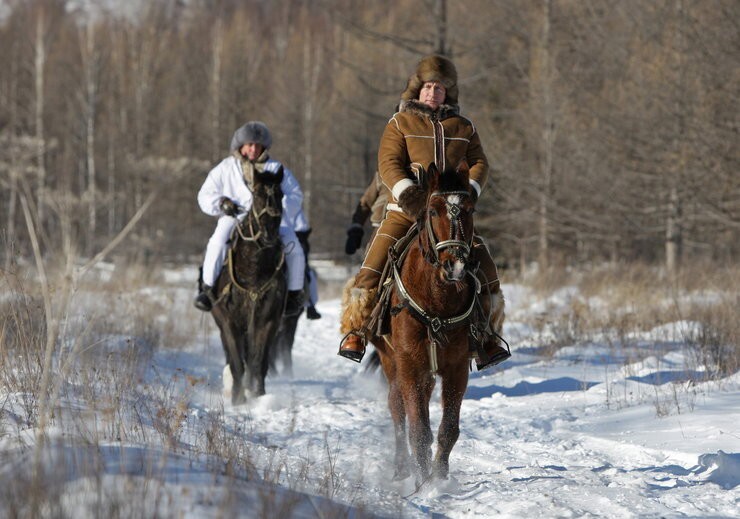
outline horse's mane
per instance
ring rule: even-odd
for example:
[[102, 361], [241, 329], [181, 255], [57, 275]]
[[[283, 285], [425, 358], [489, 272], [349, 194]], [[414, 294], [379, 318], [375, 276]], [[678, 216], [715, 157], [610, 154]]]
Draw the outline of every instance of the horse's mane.
[[443, 173], [440, 177], [438, 191], [450, 191], [467, 190], [469, 182], [464, 182], [464, 179], [459, 176], [452, 170], [448, 170], [448, 172]]
[[449, 166], [438, 176], [436, 182], [437, 182], [436, 191], [466, 191], [470, 188], [469, 181], [467, 164], [461, 163], [457, 169]]

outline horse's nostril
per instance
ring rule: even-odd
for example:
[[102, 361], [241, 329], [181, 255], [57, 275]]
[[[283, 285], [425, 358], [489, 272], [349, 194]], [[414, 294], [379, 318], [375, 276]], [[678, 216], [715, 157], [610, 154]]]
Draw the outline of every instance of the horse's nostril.
[[442, 265], [444, 272], [445, 278], [450, 281], [458, 281], [463, 278], [464, 270], [464, 263], [458, 260], [445, 260]]

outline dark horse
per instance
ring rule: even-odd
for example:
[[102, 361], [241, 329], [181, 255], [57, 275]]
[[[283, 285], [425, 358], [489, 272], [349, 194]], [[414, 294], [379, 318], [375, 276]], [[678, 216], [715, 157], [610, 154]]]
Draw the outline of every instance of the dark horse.
[[[402, 479], [410, 475], [406, 425], [408, 418], [408, 441], [417, 470], [417, 485], [431, 476], [445, 478], [449, 470], [449, 455], [459, 435], [460, 410], [468, 379], [470, 317], [476, 304], [476, 280], [470, 254], [474, 232], [473, 217], [474, 203], [466, 165], [440, 174], [433, 163], [425, 175], [427, 205], [417, 224], [418, 234], [408, 248], [401, 262], [392, 257], [389, 261], [393, 283], [385, 296], [390, 298], [390, 333], [370, 338], [379, 353], [382, 367], [389, 384], [388, 404], [394, 424], [396, 449], [394, 479]], [[441, 395], [443, 411], [437, 437], [437, 448], [433, 463], [431, 448], [433, 437], [430, 425], [429, 404], [435, 382], [435, 375], [442, 379]]]
[[283, 171], [281, 167], [277, 173], [256, 173], [251, 188], [253, 196], [252, 206], [234, 233], [228, 259], [216, 283], [215, 290], [217, 297], [212, 313], [221, 333], [221, 338], [232, 380], [232, 405], [245, 403], [248, 396], [260, 396], [265, 394], [265, 379], [268, 369], [269, 351], [274, 345], [281, 321], [287, 295], [283, 246], [279, 236], [279, 229], [282, 213], [282, 197], [281, 182], [283, 178]]

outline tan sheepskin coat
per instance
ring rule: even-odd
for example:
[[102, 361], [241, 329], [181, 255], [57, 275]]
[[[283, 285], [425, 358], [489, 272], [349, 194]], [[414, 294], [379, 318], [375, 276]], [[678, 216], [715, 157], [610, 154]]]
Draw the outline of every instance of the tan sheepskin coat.
[[436, 162], [439, 169], [444, 171], [445, 167], [456, 167], [463, 160], [467, 161], [471, 179], [479, 192], [483, 188], [488, 176], [488, 162], [481, 145], [480, 139], [472, 122], [466, 118], [459, 115], [457, 105], [442, 105], [435, 113], [418, 100], [401, 101], [400, 110], [389, 120], [381, 139], [378, 155], [379, 174], [383, 182], [393, 193], [393, 202], [397, 202], [399, 192], [392, 190], [397, 183], [404, 179], [416, 180], [419, 167], [427, 169], [432, 162]]

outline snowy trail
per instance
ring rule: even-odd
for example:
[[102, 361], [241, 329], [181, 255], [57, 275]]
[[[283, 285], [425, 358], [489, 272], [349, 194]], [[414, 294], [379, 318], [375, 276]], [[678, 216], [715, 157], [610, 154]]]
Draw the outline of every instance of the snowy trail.
[[[294, 349], [294, 378], [276, 377], [268, 379], [266, 396], [238, 409], [226, 405], [226, 422], [262, 439], [255, 448], [268, 458], [277, 454], [288, 470], [299, 471], [309, 458], [314, 465], [332, 466], [337, 478], [334, 499], [383, 516], [427, 517], [432, 515], [457, 517], [739, 517], [740, 443], [738, 375], [725, 381], [723, 392], [700, 386], [671, 397], [663, 385], [649, 384], [650, 374], [671, 374], [671, 358], [678, 367], [677, 352], [666, 351], [656, 364], [647, 360], [627, 367], [598, 344], [563, 350], [547, 361], [533, 354], [526, 328], [511, 320], [515, 358], [489, 374], [473, 373], [462, 409], [460, 438], [452, 453], [448, 481], [427, 483], [415, 494], [412, 481], [392, 482], [393, 435], [382, 374], [366, 374], [362, 367], [336, 356], [338, 300], [320, 304], [323, 320], [300, 322]], [[223, 361], [216, 332], [209, 334], [207, 344], [185, 353], [162, 353], [160, 363], [176, 365], [208, 379], [208, 389], [193, 395], [194, 405], [205, 410], [221, 405], [220, 380]], [[438, 386], [430, 409], [435, 433], [440, 416]], [[659, 418], [655, 410], [662, 406], [667, 415]]]

